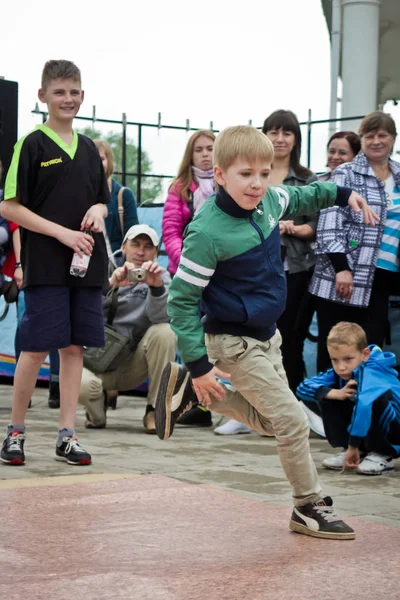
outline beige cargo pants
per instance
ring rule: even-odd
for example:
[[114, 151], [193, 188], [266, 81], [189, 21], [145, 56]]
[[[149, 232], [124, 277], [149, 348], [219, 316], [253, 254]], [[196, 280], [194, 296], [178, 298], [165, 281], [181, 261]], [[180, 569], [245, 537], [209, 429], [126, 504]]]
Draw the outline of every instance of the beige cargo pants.
[[261, 342], [253, 338], [228, 335], [206, 335], [206, 344], [210, 360], [215, 366], [231, 375], [231, 383], [237, 391], [226, 389], [226, 394], [221, 401], [214, 399], [210, 407], [211, 411], [224, 415], [247, 425], [260, 434], [275, 436], [279, 455], [283, 469], [293, 489], [294, 505], [301, 505], [321, 499], [321, 490], [315, 466], [310, 454], [309, 441], [309, 428], [307, 419], [298, 401], [289, 388], [282, 362], [280, 348], [282, 339], [278, 331], [268, 342]]
[[80, 404], [84, 405], [89, 420], [93, 425], [100, 426], [106, 424], [106, 411], [103, 390], [115, 390], [122, 391], [133, 390], [149, 378], [149, 383], [147, 403], [155, 406], [161, 376], [164, 368], [167, 363], [176, 359], [176, 338], [168, 323], [153, 325], [149, 328], [141, 340], [135, 352], [127, 358], [117, 370], [102, 374], [95, 374], [87, 369], [83, 369], [79, 400]]

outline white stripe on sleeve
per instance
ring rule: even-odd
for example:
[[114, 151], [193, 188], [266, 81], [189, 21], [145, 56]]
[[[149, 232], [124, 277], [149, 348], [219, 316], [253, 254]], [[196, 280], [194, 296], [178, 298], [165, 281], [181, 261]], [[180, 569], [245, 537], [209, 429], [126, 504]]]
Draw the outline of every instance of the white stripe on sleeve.
[[215, 270], [204, 267], [188, 259], [183, 256], [181, 256], [180, 263], [181, 264], [202, 275], [211, 277], [213, 274]]
[[180, 268], [179, 267], [174, 277], [178, 277], [194, 285], [205, 288], [208, 284], [210, 282], [203, 279], [195, 277], [187, 273]]
[[289, 204], [289, 194], [283, 189], [279, 187], [276, 187], [275, 190], [278, 193], [279, 203], [281, 207], [281, 212], [279, 216], [279, 220], [280, 219], [286, 210]]

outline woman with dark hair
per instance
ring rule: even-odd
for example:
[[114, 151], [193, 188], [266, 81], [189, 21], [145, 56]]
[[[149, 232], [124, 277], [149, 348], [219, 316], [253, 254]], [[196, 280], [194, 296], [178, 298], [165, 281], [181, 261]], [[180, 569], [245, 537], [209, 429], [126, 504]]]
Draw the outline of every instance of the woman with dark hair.
[[[292, 220], [280, 221], [281, 245], [281, 252], [287, 280], [287, 296], [286, 307], [277, 324], [282, 337], [282, 358], [290, 389], [295, 393], [298, 386], [303, 380], [305, 375], [305, 367], [303, 359], [303, 346], [314, 311], [310, 301], [311, 297], [308, 291], [315, 259], [311, 244], [315, 237], [318, 215], [296, 217]], [[265, 119], [262, 131], [271, 141], [274, 147], [274, 159], [270, 179], [272, 187], [283, 184], [289, 186], [303, 186], [317, 181], [316, 175], [300, 163], [301, 149], [301, 131], [297, 116], [290, 110], [277, 110]], [[248, 426], [230, 420], [214, 430], [216, 434], [227, 435], [251, 432]]]
[[[286, 308], [277, 324], [282, 337], [282, 357], [290, 388], [294, 393], [304, 376], [303, 346], [312, 315], [305, 309], [308, 297], [308, 288], [315, 260], [310, 243], [315, 239], [315, 232], [317, 224], [317, 214], [311, 217], [295, 217], [292, 221], [280, 221], [281, 243], [281, 250], [287, 281], [287, 295]], [[266, 119], [263, 126], [263, 131], [274, 145], [274, 159], [271, 177], [271, 185], [305, 186], [317, 180], [316, 175], [300, 164], [301, 148], [301, 131], [297, 116], [290, 110], [277, 110]]]
[[359, 131], [361, 139], [362, 150], [351, 163], [343, 164], [333, 172], [332, 181], [340, 185], [349, 187], [362, 195], [381, 220], [375, 227], [365, 226], [351, 209], [329, 209], [321, 211], [318, 225], [316, 249], [317, 261], [310, 290], [315, 296], [319, 332], [317, 368], [322, 371], [330, 367], [330, 360], [326, 346], [327, 334], [338, 321], [348, 321], [357, 323], [366, 330], [368, 343], [382, 347], [388, 331], [389, 294], [400, 295], [399, 276], [400, 206], [400, 164], [390, 158], [397, 134], [395, 122], [390, 115], [377, 111], [368, 115], [362, 120]]
[[361, 144], [360, 137], [355, 132], [349, 131], [341, 131], [333, 134], [330, 138], [327, 145], [327, 164], [329, 171], [318, 176], [318, 180], [324, 182], [331, 180], [334, 170], [344, 163], [352, 162], [361, 149]]

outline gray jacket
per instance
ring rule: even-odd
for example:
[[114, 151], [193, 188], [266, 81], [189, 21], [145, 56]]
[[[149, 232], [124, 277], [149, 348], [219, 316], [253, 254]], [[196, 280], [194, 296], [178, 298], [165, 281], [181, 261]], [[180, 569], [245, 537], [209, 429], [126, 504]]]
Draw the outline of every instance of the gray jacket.
[[[301, 239], [294, 236], [284, 235], [281, 238], [281, 245], [286, 246], [286, 256], [289, 272], [291, 274], [309, 270], [315, 263], [315, 258], [310, 241]], [[314, 173], [306, 179], [302, 178], [295, 174], [291, 167], [288, 175], [283, 182], [284, 185], [291, 186], [302, 186], [310, 184], [317, 181], [317, 177]], [[317, 226], [318, 214], [310, 216], [296, 216], [293, 220], [295, 225], [302, 225], [307, 224], [311, 226], [315, 232]]]
[[[133, 348], [137, 344], [152, 324], [166, 323], [170, 320], [167, 313], [167, 303], [168, 291], [171, 281], [169, 273], [163, 270], [162, 277], [164, 286], [160, 288], [151, 288], [144, 282], [136, 283], [131, 286], [118, 288], [118, 302], [116, 315], [113, 321], [113, 325], [118, 333], [131, 338], [133, 343]], [[108, 293], [103, 302], [104, 315], [106, 320], [108, 316], [108, 312], [111, 305], [111, 297]]]

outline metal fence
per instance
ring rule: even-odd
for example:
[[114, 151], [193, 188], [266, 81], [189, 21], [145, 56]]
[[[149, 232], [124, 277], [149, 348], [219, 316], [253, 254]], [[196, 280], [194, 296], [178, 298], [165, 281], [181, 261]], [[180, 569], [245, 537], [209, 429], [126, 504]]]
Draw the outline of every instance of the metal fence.
[[[133, 186], [138, 206], [145, 203], [143, 196], [143, 183], [150, 178], [164, 181], [173, 179], [177, 173], [165, 174], [149, 172], [144, 172], [143, 165], [144, 150], [143, 145], [143, 132], [147, 129], [157, 130], [159, 134], [163, 130], [171, 130], [189, 133], [197, 131], [201, 128], [191, 126], [188, 118], [185, 126], [162, 124], [161, 113], [158, 114], [158, 123], [151, 123], [128, 121], [124, 112], [121, 120], [105, 119], [96, 117], [96, 108], [93, 105], [92, 117], [78, 116], [74, 119], [86, 122], [94, 129], [97, 124], [107, 124], [111, 126], [120, 128], [121, 140], [121, 157], [117, 164], [114, 172], [121, 184], [125, 187], [128, 178], [136, 182]], [[312, 110], [308, 110], [308, 120], [300, 122], [300, 126], [306, 129], [306, 165], [311, 168], [312, 139], [313, 128], [319, 125], [325, 125], [363, 119], [363, 116], [331, 119], [312, 120]], [[136, 127], [137, 162], [135, 171], [127, 171], [127, 165], [128, 127]], [[47, 118], [47, 112], [40, 110], [37, 104], [32, 114], [41, 115], [43, 123]], [[214, 128], [212, 120], [208, 128], [216, 134], [219, 130]], [[155, 200], [161, 202], [166, 197]], [[251, 119], [248, 125], [252, 125]], [[178, 164], [175, 166], [177, 172]], [[261, 129], [261, 125], [256, 128]]]

